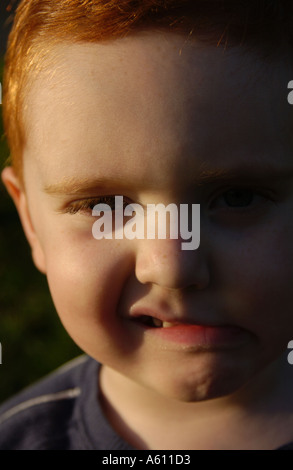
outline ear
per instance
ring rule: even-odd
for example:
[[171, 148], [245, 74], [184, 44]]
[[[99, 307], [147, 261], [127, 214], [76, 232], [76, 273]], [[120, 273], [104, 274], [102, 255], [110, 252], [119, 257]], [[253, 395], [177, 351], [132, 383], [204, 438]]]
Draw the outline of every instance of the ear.
[[20, 183], [19, 179], [15, 173], [13, 167], [7, 167], [2, 172], [2, 180], [7, 190], [14, 202], [18, 212], [26, 237], [31, 247], [33, 260], [36, 266], [42, 273], [46, 274], [46, 266], [44, 253], [36, 233], [33, 226], [29, 211], [26, 194], [22, 184]]

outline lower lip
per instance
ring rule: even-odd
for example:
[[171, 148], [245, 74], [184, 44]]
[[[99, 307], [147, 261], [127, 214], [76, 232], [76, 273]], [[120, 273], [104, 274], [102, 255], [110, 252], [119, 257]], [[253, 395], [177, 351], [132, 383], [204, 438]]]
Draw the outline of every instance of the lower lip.
[[180, 324], [165, 328], [154, 328], [141, 325], [147, 334], [154, 336], [162, 340], [183, 345], [205, 349], [216, 348], [232, 348], [240, 345], [247, 341], [247, 334], [243, 329], [232, 326], [207, 326], [188, 324]]

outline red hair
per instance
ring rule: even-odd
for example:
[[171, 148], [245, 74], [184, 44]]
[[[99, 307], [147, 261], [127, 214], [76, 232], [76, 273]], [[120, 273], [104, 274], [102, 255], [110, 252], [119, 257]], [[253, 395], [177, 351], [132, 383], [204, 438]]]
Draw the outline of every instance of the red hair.
[[5, 130], [11, 153], [12, 163], [21, 180], [23, 150], [25, 143], [25, 129], [22, 113], [27, 88], [29, 84], [28, 77], [46, 58], [50, 45], [62, 41], [81, 42], [79, 41], [95, 42], [123, 37], [144, 29], [165, 29], [176, 32], [192, 34], [200, 40], [209, 41], [216, 45], [257, 44], [259, 49], [268, 50], [286, 43], [293, 44], [292, 9], [292, 0], [244, 0], [240, 1], [222, 0], [22, 0], [17, 10], [13, 27], [9, 38], [6, 59], [3, 92], [3, 114]]

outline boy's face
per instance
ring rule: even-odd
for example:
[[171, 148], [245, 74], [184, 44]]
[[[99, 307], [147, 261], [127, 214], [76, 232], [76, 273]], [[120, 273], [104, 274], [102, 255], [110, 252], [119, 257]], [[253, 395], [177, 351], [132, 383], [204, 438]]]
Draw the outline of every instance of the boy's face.
[[[293, 336], [293, 242], [293, 205], [292, 110], [286, 100], [288, 83], [293, 74], [281, 64], [266, 65], [251, 55], [203, 46], [174, 35], [147, 33], [105, 44], [63, 45], [56, 50], [56, 68], [36, 80], [27, 99], [26, 119], [28, 135], [24, 156], [24, 177], [26, 193], [19, 192], [11, 170], [5, 170], [3, 177], [18, 206], [37, 266], [46, 273], [54, 302], [61, 319], [70, 334], [83, 350], [104, 364], [110, 375], [112, 369], [145, 386], [166, 395], [188, 401], [205, 399], [232, 393], [280, 356]], [[136, 240], [94, 239], [91, 229], [95, 220], [90, 211], [102, 196], [123, 195], [126, 201], [145, 206], [150, 203], [201, 204], [201, 243], [198, 251], [181, 250], [181, 240]], [[165, 321], [183, 323], [184, 327], [158, 328], [146, 326], [139, 318], [143, 314]], [[197, 330], [186, 323], [201, 325]]]

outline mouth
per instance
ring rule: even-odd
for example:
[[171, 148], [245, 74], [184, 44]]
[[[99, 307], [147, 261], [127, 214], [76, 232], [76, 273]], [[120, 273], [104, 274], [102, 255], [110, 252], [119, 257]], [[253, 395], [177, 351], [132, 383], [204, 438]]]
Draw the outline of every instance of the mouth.
[[175, 343], [194, 349], [227, 349], [238, 347], [247, 342], [248, 337], [248, 333], [240, 327], [232, 325], [217, 325], [197, 323], [185, 320], [169, 319], [167, 320], [155, 317], [151, 315], [141, 314], [137, 312], [135, 316], [131, 316], [130, 319], [133, 323], [139, 326], [142, 332], [151, 337], [159, 339], [161, 341]]

